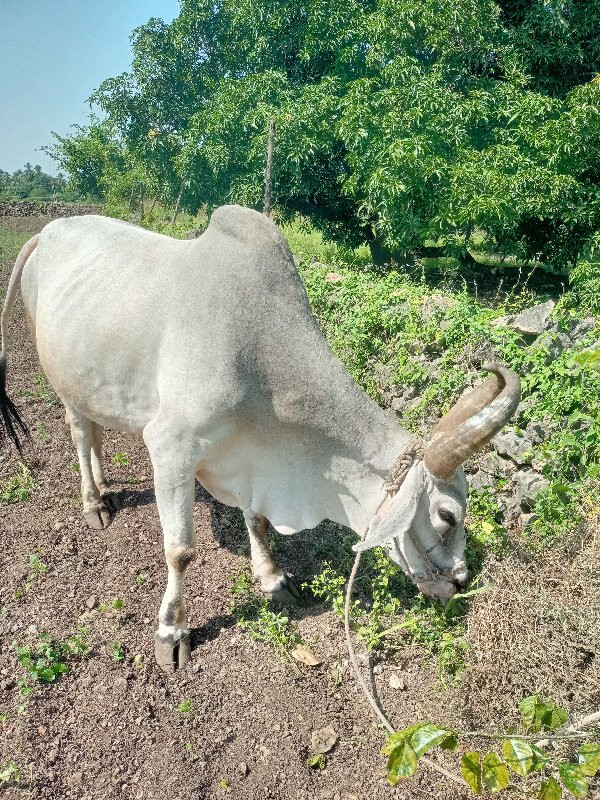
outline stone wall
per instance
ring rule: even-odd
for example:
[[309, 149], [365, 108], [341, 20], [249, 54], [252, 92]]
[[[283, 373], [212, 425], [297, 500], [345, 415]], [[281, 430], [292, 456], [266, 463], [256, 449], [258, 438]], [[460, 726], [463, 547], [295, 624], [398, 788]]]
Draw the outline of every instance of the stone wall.
[[55, 217], [65, 217], [88, 214], [97, 214], [101, 213], [102, 207], [99, 205], [87, 205], [75, 203], [65, 203], [57, 201], [32, 201], [0, 200], [0, 217], [4, 216], [21, 217], [32, 216]]

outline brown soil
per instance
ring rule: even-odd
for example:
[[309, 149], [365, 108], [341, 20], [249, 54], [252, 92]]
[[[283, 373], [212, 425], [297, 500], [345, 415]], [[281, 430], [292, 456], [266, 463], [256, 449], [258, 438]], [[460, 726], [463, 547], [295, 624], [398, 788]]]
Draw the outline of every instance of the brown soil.
[[[29, 501], [0, 506], [0, 710], [0, 770], [10, 759], [22, 768], [21, 782], [2, 787], [7, 798], [30, 797], [43, 800], [123, 798], [173, 800], [234, 797], [279, 800], [347, 800], [396, 797], [458, 800], [472, 796], [423, 766], [411, 781], [393, 790], [387, 784], [380, 750], [383, 739], [349, 671], [341, 623], [330, 611], [306, 598], [291, 612], [302, 638], [324, 662], [318, 667], [305, 667], [277, 659], [268, 648], [237, 627], [229, 609], [230, 578], [248, 566], [248, 546], [237, 511], [217, 504], [198, 486], [195, 520], [201, 556], [191, 565], [186, 582], [189, 621], [194, 625], [192, 663], [187, 670], [167, 676], [153, 662], [153, 634], [166, 575], [149, 461], [141, 440], [108, 430], [105, 437], [105, 461], [124, 506], [110, 527], [99, 533], [86, 528], [80, 514], [79, 480], [72, 468], [77, 459], [60, 408], [35, 380], [41, 369], [24, 324], [19, 301], [10, 330], [9, 391], [23, 409], [33, 431], [29, 455], [36, 486]], [[403, 653], [376, 666], [381, 701], [399, 727], [428, 719], [451, 725], [487, 723], [489, 700], [498, 696], [496, 677], [503, 670], [494, 665], [493, 608], [485, 597], [473, 603], [470, 637], [491, 653], [473, 661], [478, 690], [470, 696], [468, 671], [462, 687], [444, 691], [437, 687], [436, 674], [422, 652]], [[13, 642], [33, 644], [42, 630], [64, 640], [82, 622], [89, 627], [90, 656], [73, 663], [69, 674], [21, 699], [17, 682], [26, 675], [17, 660]], [[597, 660], [595, 645], [588, 643], [578, 662], [566, 657], [560, 668], [570, 674], [570, 696], [561, 697], [569, 711], [586, 713], [599, 707], [600, 679], [587, 668]], [[322, 568], [311, 556], [315, 536], [325, 543], [336, 529], [329, 525], [283, 540], [278, 561], [301, 581]], [[538, 666], [520, 662], [517, 679], [503, 678], [498, 717], [513, 715], [513, 702], [531, 691], [551, 689]], [[330, 724], [339, 736], [323, 771], [307, 767], [312, 731]], [[38, 231], [46, 220], [8, 218], [2, 222], [14, 230]], [[33, 552], [49, 567], [25, 592]], [[514, 637], [503, 641], [502, 659], [524, 648]], [[406, 688], [390, 689], [389, 677], [400, 669]], [[128, 466], [119, 466], [112, 461], [116, 452], [127, 453]], [[114, 642], [122, 644], [124, 661], [113, 660]], [[3, 265], [0, 286], [6, 287], [12, 264]], [[444, 763], [456, 771], [456, 755], [447, 755]], [[18, 465], [5, 461], [0, 470], [5, 475]], [[183, 701], [191, 701], [188, 713], [176, 710]], [[578, 683], [577, 676], [585, 673], [594, 682]], [[123, 600], [121, 609], [111, 607], [114, 597]], [[516, 565], [525, 581], [528, 568]]]

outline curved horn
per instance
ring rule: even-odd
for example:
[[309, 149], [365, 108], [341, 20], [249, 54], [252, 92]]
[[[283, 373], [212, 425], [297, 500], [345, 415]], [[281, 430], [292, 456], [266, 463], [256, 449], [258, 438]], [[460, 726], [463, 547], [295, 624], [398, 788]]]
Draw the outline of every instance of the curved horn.
[[511, 370], [496, 363], [483, 365], [482, 369], [494, 374], [483, 384], [458, 401], [442, 419], [433, 431], [434, 439], [425, 453], [424, 462], [431, 474], [443, 480], [449, 480], [462, 463], [485, 445], [506, 423], [515, 412], [520, 399], [520, 383], [516, 374]]

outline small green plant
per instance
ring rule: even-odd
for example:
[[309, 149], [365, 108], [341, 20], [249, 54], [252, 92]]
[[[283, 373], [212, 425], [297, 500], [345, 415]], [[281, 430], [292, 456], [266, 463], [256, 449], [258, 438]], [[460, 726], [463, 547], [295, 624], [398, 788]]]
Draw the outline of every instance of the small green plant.
[[124, 605], [123, 601], [120, 597], [116, 597], [112, 600], [111, 604], [113, 608], [117, 610], [121, 610], [122, 609]]
[[[580, 798], [586, 797], [588, 792], [588, 779], [594, 777], [600, 769], [600, 741], [581, 742], [581, 731], [572, 736], [559, 732], [567, 720], [566, 712], [551, 702], [543, 702], [536, 694], [523, 699], [519, 705], [521, 733], [456, 732], [430, 723], [418, 724], [392, 734], [389, 738], [383, 752], [387, 757], [388, 781], [393, 785], [415, 774], [420, 760], [434, 746], [446, 750], [455, 750], [461, 741], [476, 738], [498, 740], [500, 752], [493, 750], [484, 755], [479, 751], [466, 751], [460, 759], [460, 773], [475, 795], [480, 795], [484, 789], [493, 794], [506, 789], [511, 785], [511, 772], [519, 779], [540, 775], [537, 797], [543, 800], [561, 800], [563, 787], [574, 796]], [[579, 746], [575, 754], [575, 760], [558, 760], [544, 748], [552, 740], [572, 743]]]
[[40, 400], [50, 407], [56, 407], [60, 405], [60, 401], [45, 377], [43, 373], [39, 372], [34, 374], [34, 388], [22, 392], [22, 398], [32, 401]]
[[180, 713], [189, 713], [192, 709], [192, 700], [186, 699], [179, 704], [176, 709]]
[[[19, 662], [26, 671], [30, 681], [35, 680], [45, 684], [54, 682], [60, 675], [65, 674], [69, 671], [69, 661], [86, 655], [90, 651], [84, 639], [89, 629], [80, 626], [76, 634], [63, 641], [53, 637], [47, 633], [40, 633], [37, 642], [33, 647], [20, 645], [16, 642], [13, 642]], [[19, 684], [22, 696], [30, 694], [33, 689], [26, 680], [20, 679]]]
[[14, 760], [7, 760], [0, 769], [0, 785], [15, 784], [19, 783], [22, 778], [22, 769]]
[[30, 591], [37, 579], [37, 578], [46, 574], [48, 570], [47, 565], [40, 560], [39, 553], [34, 553], [29, 556], [30, 571], [24, 583], [16, 589], [13, 595], [13, 600], [18, 600]]
[[123, 662], [125, 658], [125, 654], [123, 644], [119, 641], [114, 641], [112, 645], [112, 660], [118, 663]]
[[46, 422], [42, 421], [38, 421], [36, 424], [36, 435], [39, 440], [43, 442], [47, 442], [50, 438], [50, 432]]
[[275, 612], [271, 610], [268, 599], [253, 589], [249, 575], [245, 571], [232, 580], [230, 608], [237, 621], [238, 626], [248, 631], [251, 637], [268, 645], [279, 657], [288, 658], [288, 653], [290, 648], [301, 641], [296, 631], [295, 625], [284, 614]]
[[73, 461], [69, 466], [70, 471], [75, 474], [79, 475], [81, 471], [79, 462], [77, 461]]
[[141, 572], [137, 574], [135, 578], [135, 582], [138, 587], [143, 587], [146, 583], [149, 577], [148, 573], [144, 572]]
[[5, 469], [9, 474], [0, 483], [0, 502], [8, 504], [20, 503], [29, 500], [35, 486], [32, 474], [28, 467], [22, 461], [12, 460]]
[[125, 468], [129, 466], [129, 459], [127, 453], [119, 451], [115, 453], [111, 461], [116, 465], [121, 468]]
[[219, 780], [218, 785], [221, 790], [226, 791], [230, 788], [230, 782], [228, 778], [223, 778]]
[[309, 756], [306, 760], [306, 765], [312, 768], [322, 770], [326, 767], [326, 758], [324, 754], [320, 753]]

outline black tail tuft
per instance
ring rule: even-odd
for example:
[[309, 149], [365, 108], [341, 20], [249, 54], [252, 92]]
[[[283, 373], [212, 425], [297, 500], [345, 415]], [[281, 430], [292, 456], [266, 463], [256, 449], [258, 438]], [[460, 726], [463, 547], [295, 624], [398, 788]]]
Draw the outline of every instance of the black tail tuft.
[[4, 355], [0, 353], [0, 416], [2, 425], [0, 427], [0, 441], [3, 433], [2, 428], [4, 428], [4, 432], [13, 443], [21, 456], [22, 454], [22, 443], [19, 433], [27, 437], [30, 435], [27, 426], [23, 420], [14, 404], [6, 393], [6, 360]]

